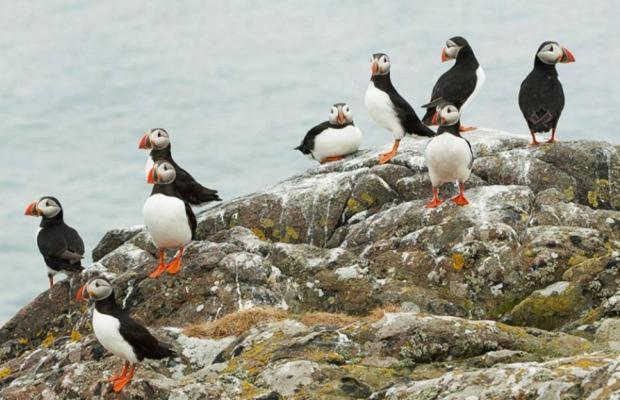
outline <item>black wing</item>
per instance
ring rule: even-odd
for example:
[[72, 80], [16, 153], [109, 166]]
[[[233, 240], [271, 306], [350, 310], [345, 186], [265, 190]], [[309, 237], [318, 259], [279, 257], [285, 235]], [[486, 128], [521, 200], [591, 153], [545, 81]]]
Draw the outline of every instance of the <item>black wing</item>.
[[157, 359], [174, 356], [174, 353], [168, 346], [161, 343], [142, 325], [123, 312], [118, 314], [117, 317], [120, 321], [120, 325], [119, 330], [121, 335], [133, 348], [139, 360], [144, 358]]
[[410, 104], [395, 91], [388, 94], [395, 108], [398, 117], [406, 133], [411, 134], [416, 134], [422, 136], [426, 136], [430, 137], [435, 136], [436, 133], [422, 123], [413, 109]]
[[186, 201], [185, 205], [186, 213], [192, 234], [192, 240], [196, 239], [195, 235], [197, 227], [197, 220], [193, 211], [188, 203]]
[[470, 161], [468, 165], [468, 168], [471, 170], [473, 163], [475, 159], [472, 147], [470, 143], [467, 139], [463, 138], [463, 140], [465, 140], [469, 147], [471, 157]]
[[557, 77], [543, 75], [534, 70], [526, 78], [521, 85], [519, 95], [519, 106], [528, 125], [531, 131], [536, 132], [545, 132], [555, 128], [564, 107], [565, 100], [562, 86]]
[[77, 271], [84, 270], [80, 263], [84, 253], [84, 245], [82, 240], [76, 230], [64, 224], [53, 227], [47, 227], [42, 229], [37, 236], [37, 243], [40, 251], [49, 267], [56, 270]]
[[[440, 77], [433, 88], [430, 103], [435, 101], [441, 99], [454, 104], [459, 109], [474, 91], [477, 82], [476, 69], [470, 70], [471, 69], [460, 68], [455, 65]], [[431, 124], [431, 119], [436, 110], [428, 108], [423, 118], [424, 124]]]
[[221, 201], [221, 199], [217, 193], [217, 190], [207, 188], [198, 183], [189, 173], [177, 164], [173, 162], [176, 172], [176, 178], [174, 184], [183, 199], [193, 205], [198, 205], [209, 202], [216, 201]]
[[299, 146], [293, 149], [298, 150], [304, 154], [310, 154], [314, 148], [314, 142], [316, 137], [325, 130], [329, 128], [331, 125], [328, 120], [317, 125], [309, 130]]

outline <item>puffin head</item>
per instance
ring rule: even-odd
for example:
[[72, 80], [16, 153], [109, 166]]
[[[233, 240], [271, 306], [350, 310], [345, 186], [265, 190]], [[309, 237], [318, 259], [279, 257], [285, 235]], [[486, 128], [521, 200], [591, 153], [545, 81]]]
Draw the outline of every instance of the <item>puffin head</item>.
[[441, 126], [449, 126], [454, 125], [458, 123], [460, 118], [460, 114], [458, 108], [452, 103], [445, 102], [436, 106], [436, 111], [433, 117], [432, 122], [433, 124], [437, 124]]
[[159, 185], [168, 184], [174, 182], [176, 175], [176, 171], [173, 165], [166, 161], [160, 160], [155, 163], [149, 172], [147, 178], [147, 182], [150, 184], [161, 184]]
[[348, 104], [344, 103], [335, 103], [331, 108], [329, 118], [330, 123], [334, 125], [338, 125], [342, 126], [353, 121], [352, 112]]
[[371, 60], [371, 70], [372, 76], [385, 75], [389, 74], [390, 70], [390, 59], [388, 55], [383, 53], [377, 53], [372, 55]]
[[105, 299], [109, 297], [113, 292], [113, 288], [111, 283], [107, 279], [99, 277], [92, 279], [82, 286], [78, 291], [76, 295], [76, 300], [82, 300], [91, 299], [96, 301]]
[[445, 46], [442, 50], [441, 59], [442, 62], [445, 62], [449, 60], [456, 59], [461, 49], [470, 46], [466, 39], [460, 36], [456, 36], [447, 40]]
[[59, 200], [54, 197], [50, 196], [45, 196], [38, 200], [28, 204], [25, 210], [25, 215], [32, 216], [40, 216], [44, 218], [52, 218], [58, 216], [62, 211], [62, 207]]
[[570, 63], [575, 61], [575, 58], [571, 51], [561, 46], [555, 41], [546, 41], [541, 44], [538, 49], [536, 55], [537, 59], [546, 64], [553, 65], [557, 63]]
[[151, 149], [160, 150], [165, 148], [170, 145], [170, 140], [169, 135], [165, 129], [161, 128], [154, 128], [146, 132], [141, 138], [139, 142], [139, 149]]

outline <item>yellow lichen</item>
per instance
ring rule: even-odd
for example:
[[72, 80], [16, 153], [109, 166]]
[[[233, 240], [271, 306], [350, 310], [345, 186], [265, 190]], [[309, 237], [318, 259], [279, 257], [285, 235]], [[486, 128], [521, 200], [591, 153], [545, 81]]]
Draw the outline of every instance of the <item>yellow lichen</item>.
[[374, 204], [375, 200], [371, 195], [365, 192], [360, 195], [360, 199], [368, 206], [370, 206]]
[[44, 340], [42, 341], [41, 346], [45, 348], [48, 348], [52, 346], [54, 342], [55, 338], [53, 334], [50, 332]]
[[463, 255], [459, 253], [454, 253], [452, 256], [452, 264], [454, 269], [458, 271], [460, 271], [463, 267], [465, 262], [464, 259]]
[[563, 193], [566, 200], [570, 202], [571, 202], [575, 199], [575, 195], [574, 190], [572, 186], [568, 186], [568, 187], [564, 189]]
[[356, 213], [360, 211], [361, 207], [360, 203], [355, 199], [353, 198], [349, 198], [347, 201], [347, 209], [351, 211], [352, 213]]
[[583, 262], [587, 260], [588, 259], [584, 256], [580, 255], [574, 255], [570, 257], [568, 261], [568, 265], [572, 267], [582, 263]]
[[18, 343], [22, 345], [25, 345], [29, 343], [29, 339], [25, 338], [20, 338], [19, 340], [18, 338]]
[[269, 218], [262, 218], [260, 221], [261, 226], [265, 227], [266, 228], [271, 228], [275, 226], [275, 221]]
[[299, 239], [299, 235], [297, 231], [293, 227], [289, 226], [288, 226], [285, 228], [286, 236], [290, 238], [290, 239], [297, 240]]
[[522, 212], [520, 215], [521, 222], [526, 222], [528, 220], [529, 216], [527, 212]]
[[78, 331], [74, 329], [74, 330], [71, 331], [70, 340], [74, 342], [76, 342], [80, 341], [82, 336], [81, 335]]
[[598, 201], [598, 192], [596, 191], [588, 191], [587, 198], [588, 196], [588, 201], [591, 206], [595, 208], [597, 208], [599, 204]]
[[255, 228], [251, 228], [251, 230], [254, 234], [256, 236], [261, 240], [266, 242], [267, 238], [263, 230], [259, 228], [253, 227]]
[[10, 375], [12, 371], [11, 370], [9, 367], [2, 367], [4, 368], [0, 368], [0, 379], [2, 379]]

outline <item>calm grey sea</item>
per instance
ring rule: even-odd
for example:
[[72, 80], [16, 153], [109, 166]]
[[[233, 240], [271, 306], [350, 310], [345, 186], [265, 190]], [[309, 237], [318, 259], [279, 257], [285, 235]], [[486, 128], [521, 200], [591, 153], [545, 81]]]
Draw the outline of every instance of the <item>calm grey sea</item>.
[[446, 39], [456, 34], [468, 38], [487, 73], [486, 85], [467, 113], [467, 123], [527, 133], [516, 102], [519, 84], [532, 67], [534, 51], [542, 40], [555, 39], [573, 51], [578, 62], [558, 67], [568, 101], [558, 130], [560, 139], [591, 138], [618, 142], [619, 71], [618, 26], [615, 20], [617, 1], [446, 1], [438, 2], [341, 0], [269, 2], [235, 1], [139, 1], [73, 2], [53, 0], [48, 2], [0, 2], [0, 202], [0, 325], [47, 286], [45, 270], [34, 240], [39, 220], [22, 216], [25, 204], [45, 194], [57, 195], [64, 205], [66, 221], [80, 231], [89, 252], [108, 229], [142, 223], [141, 209], [149, 190], [143, 171], [146, 154], [137, 149], [138, 138], [149, 127], [166, 127], [173, 138], [175, 159], [201, 182], [219, 190], [224, 199], [251, 192], [315, 165], [292, 150], [311, 126], [326, 119], [330, 104], [346, 100], [352, 107], [356, 122], [364, 132], [364, 147], [388, 146], [392, 136], [374, 125], [364, 110], [363, 97], [368, 83], [370, 53], [381, 51], [391, 54], [395, 87], [417, 108], [427, 100], [435, 80], [449, 65], [440, 64], [440, 51]]

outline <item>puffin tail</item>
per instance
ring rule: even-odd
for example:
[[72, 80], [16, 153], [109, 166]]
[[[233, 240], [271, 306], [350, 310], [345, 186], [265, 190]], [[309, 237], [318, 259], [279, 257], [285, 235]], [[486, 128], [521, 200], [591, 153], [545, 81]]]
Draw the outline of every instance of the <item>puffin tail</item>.
[[417, 134], [415, 135], [430, 137], [436, 136], [436, 132], [431, 129], [425, 125], [421, 122], [417, 124], [416, 128], [412, 133]]
[[159, 343], [157, 347], [155, 348], [149, 353], [148, 358], [154, 359], [173, 358], [177, 356], [177, 353], [172, 349], [170, 345], [163, 343]]
[[301, 144], [293, 149], [293, 150], [297, 150], [301, 152], [303, 154], [310, 154], [310, 151], [305, 147], [303, 143]]

